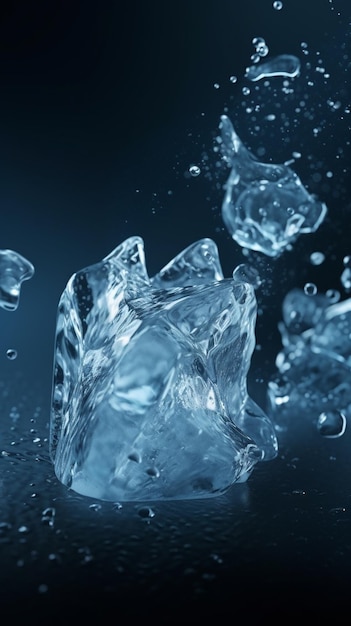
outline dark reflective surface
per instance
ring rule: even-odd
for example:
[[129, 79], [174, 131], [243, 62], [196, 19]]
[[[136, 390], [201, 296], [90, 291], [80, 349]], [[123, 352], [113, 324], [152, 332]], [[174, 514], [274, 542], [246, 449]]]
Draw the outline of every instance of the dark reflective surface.
[[[257, 343], [248, 384], [253, 399], [266, 406], [266, 389], [281, 342], [277, 328], [283, 296], [291, 288], [315, 281], [319, 291], [340, 288], [343, 255], [349, 254], [350, 176], [349, 115], [350, 9], [346, 1], [320, 2], [285, 1], [282, 11], [274, 11], [272, 3], [254, 0], [234, 4], [192, 1], [118, 8], [111, 2], [99, 8], [91, 3], [63, 3], [58, 8], [8, 9], [2, 24], [0, 60], [4, 75], [1, 103], [1, 247], [14, 249], [34, 263], [36, 275], [23, 286], [18, 311], [0, 311], [0, 602], [3, 615], [55, 624], [81, 623], [89, 618], [101, 623], [130, 623], [133, 617], [159, 624], [185, 621], [186, 615], [237, 620], [266, 618], [280, 623], [290, 617], [342, 616], [347, 611], [350, 574], [350, 423], [340, 439], [323, 439], [315, 427], [317, 416], [305, 415], [292, 406], [287, 432], [279, 432], [280, 450], [277, 460], [257, 466], [247, 483], [234, 486], [226, 495], [209, 500], [112, 505], [77, 496], [57, 482], [49, 458], [48, 444], [55, 316], [58, 299], [71, 273], [101, 259], [130, 234], [144, 237], [149, 274], [154, 274], [178, 252], [197, 239], [210, 236], [217, 242], [225, 275], [246, 258], [224, 229], [220, 213], [227, 170], [217, 166], [212, 142], [225, 107], [244, 142], [268, 161], [283, 162], [296, 150], [303, 155], [293, 165], [306, 186], [329, 206], [327, 219], [316, 233], [300, 237], [292, 251], [273, 261], [253, 253], [249, 258], [265, 278], [257, 294], [260, 311], [257, 324]], [[254, 50], [251, 39], [264, 36], [272, 54], [296, 54], [305, 61], [300, 42], [308, 42], [310, 68], [305, 66], [291, 93], [284, 93], [281, 82], [243, 97], [244, 71]], [[308, 261], [312, 252], [321, 250], [326, 256], [325, 264], [315, 267]], [[195, 178], [187, 177], [188, 167], [199, 162], [203, 174]], [[9, 347], [19, 352], [13, 361], [5, 356]], [[331, 78], [319, 80], [321, 66]], [[274, 112], [277, 122], [265, 118]], [[337, 109], [327, 101], [341, 102]]]

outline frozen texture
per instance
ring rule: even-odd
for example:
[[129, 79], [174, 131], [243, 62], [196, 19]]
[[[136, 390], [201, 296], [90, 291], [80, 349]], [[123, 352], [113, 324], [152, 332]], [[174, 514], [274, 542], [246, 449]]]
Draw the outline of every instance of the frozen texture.
[[25, 258], [13, 250], [5, 249], [0, 251], [0, 307], [6, 310], [13, 311], [18, 308], [22, 282], [31, 278], [34, 273], [34, 266]]
[[282, 338], [283, 350], [277, 355], [276, 364], [280, 374], [269, 382], [269, 398], [272, 409], [278, 419], [286, 414], [291, 407], [297, 408], [315, 421], [323, 411], [330, 418], [322, 422], [325, 428], [331, 420], [330, 415], [341, 411], [350, 416], [351, 404], [351, 299], [331, 305], [327, 296], [322, 294], [309, 296], [299, 289], [295, 289], [288, 293], [283, 302], [283, 319], [279, 326]]
[[255, 342], [256, 300], [253, 285], [223, 278], [216, 246], [212, 240], [205, 239], [193, 244], [177, 256], [153, 278], [149, 278], [144, 261], [143, 240], [131, 236], [100, 262], [73, 275], [61, 297], [58, 309], [51, 422], [51, 453], [57, 476], [63, 483], [81, 494], [107, 500], [177, 499], [207, 497], [222, 493], [233, 483], [246, 480], [258, 460], [275, 458], [278, 449], [275, 432], [269, 419], [247, 395], [246, 379]]
[[245, 248], [259, 251], [270, 257], [277, 257], [294, 242], [299, 234], [313, 232], [320, 226], [327, 212], [326, 205], [307, 192], [298, 176], [287, 165], [261, 163], [246, 149], [234, 129], [228, 117], [224, 115], [221, 118], [221, 144], [223, 156], [231, 170], [226, 186], [226, 191], [222, 207], [222, 217], [228, 231], [235, 241]]

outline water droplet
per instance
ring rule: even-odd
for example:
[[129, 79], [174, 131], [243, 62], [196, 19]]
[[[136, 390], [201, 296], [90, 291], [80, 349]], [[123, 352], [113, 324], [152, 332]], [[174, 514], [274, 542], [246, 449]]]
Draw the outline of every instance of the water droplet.
[[18, 528], [18, 532], [22, 534], [26, 534], [29, 533], [29, 528], [27, 526], [23, 525]]
[[14, 349], [8, 349], [6, 353], [6, 355], [9, 360], [13, 360], [17, 358], [17, 351]]
[[324, 253], [316, 251], [316, 252], [311, 253], [310, 258], [310, 260], [311, 264], [316, 266], [320, 265], [324, 262], [325, 258], [325, 257]]
[[243, 95], [249, 95], [250, 93], [250, 89], [247, 87], [243, 87], [242, 91]]
[[200, 175], [201, 171], [200, 167], [196, 165], [191, 165], [189, 168], [189, 174], [190, 172], [191, 176], [196, 177]]
[[155, 512], [149, 507], [141, 507], [138, 511], [139, 516], [143, 518], [152, 518], [155, 516]]
[[101, 506], [101, 505], [97, 503], [92, 503], [94, 504], [89, 505], [89, 509], [94, 511], [96, 512], [100, 511], [102, 507]]
[[337, 303], [340, 299], [341, 295], [339, 291], [335, 289], [330, 289], [326, 291], [326, 295], [332, 304]]
[[231, 75], [229, 80], [234, 84], [237, 82], [237, 76], [233, 75]]
[[313, 283], [309, 282], [304, 285], [304, 292], [306, 295], [313, 296], [317, 294], [317, 286]]
[[319, 415], [317, 423], [317, 428], [319, 432], [323, 437], [330, 438], [337, 438], [343, 435], [346, 429], [346, 425], [347, 423], [345, 415], [341, 411], [335, 410], [331, 410], [326, 412], [323, 412]]
[[279, 11], [280, 10], [283, 8], [283, 2], [282, 2], [279, 0], [275, 0], [273, 3], [273, 7], [274, 9]]

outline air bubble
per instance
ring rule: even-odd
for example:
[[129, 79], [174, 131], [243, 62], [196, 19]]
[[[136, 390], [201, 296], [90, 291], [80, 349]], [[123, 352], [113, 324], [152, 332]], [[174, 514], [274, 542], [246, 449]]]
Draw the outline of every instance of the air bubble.
[[273, 2], [273, 8], [276, 10], [281, 10], [283, 7], [283, 2], [282, 2], [278, 0], [277, 0]]

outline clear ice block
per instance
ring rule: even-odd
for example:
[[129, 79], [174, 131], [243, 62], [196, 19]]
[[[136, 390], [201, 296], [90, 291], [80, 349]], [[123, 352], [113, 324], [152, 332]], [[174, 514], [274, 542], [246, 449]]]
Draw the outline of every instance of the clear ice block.
[[226, 191], [222, 206], [222, 217], [228, 231], [234, 240], [243, 247], [259, 251], [270, 257], [277, 257], [296, 240], [300, 234], [314, 232], [320, 226], [327, 212], [326, 205], [307, 192], [300, 179], [289, 166], [282, 164], [274, 164], [260, 163], [246, 148], [235, 131], [231, 122], [227, 116], [223, 115], [220, 122], [222, 155], [231, 170], [226, 186]]
[[142, 238], [131, 236], [100, 262], [78, 272], [71, 277], [61, 297], [58, 308], [52, 401], [50, 448], [56, 474], [60, 481], [78, 493], [100, 499], [113, 501], [200, 498], [221, 494], [235, 482], [247, 480], [257, 461], [273, 459], [277, 453], [277, 442], [273, 426], [262, 410], [248, 397], [246, 379], [255, 342], [256, 300], [253, 285], [223, 278], [216, 245], [207, 238], [191, 245], [153, 277], [149, 278], [145, 264]]

